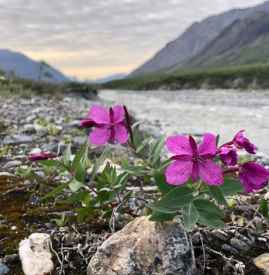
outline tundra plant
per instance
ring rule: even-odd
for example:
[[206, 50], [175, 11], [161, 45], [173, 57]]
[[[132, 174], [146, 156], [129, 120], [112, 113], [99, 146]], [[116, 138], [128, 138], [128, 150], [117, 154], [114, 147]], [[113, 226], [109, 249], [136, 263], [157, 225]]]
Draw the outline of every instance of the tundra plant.
[[[142, 181], [139, 185], [141, 190], [147, 185], [157, 185], [157, 191], [153, 198], [156, 202], [148, 201], [144, 198], [145, 206], [154, 221], [165, 221], [173, 219], [177, 216], [181, 218], [187, 230], [191, 230], [196, 224], [200, 224], [211, 227], [224, 227], [224, 212], [228, 205], [226, 198], [243, 192], [247, 193], [259, 191], [267, 185], [269, 178], [269, 171], [263, 166], [252, 160], [242, 161], [238, 151], [244, 151], [251, 156], [256, 153], [257, 148], [245, 135], [243, 130], [239, 131], [232, 140], [218, 147], [218, 136], [212, 133], [205, 133], [199, 143], [191, 136], [178, 135], [170, 136], [166, 139], [154, 140], [138, 132], [138, 124], [131, 125], [131, 121], [126, 107], [119, 105], [108, 109], [104, 107], [95, 105], [90, 110], [86, 118], [81, 121], [80, 126], [90, 129], [89, 138], [89, 143], [84, 146], [73, 157], [69, 146], [62, 158], [49, 152], [42, 152], [29, 155], [30, 161], [39, 161], [50, 176], [67, 175], [67, 180], [57, 185], [45, 198], [68, 196], [68, 201], [80, 206], [77, 210], [79, 219], [89, 218], [96, 219], [106, 219], [113, 223], [118, 216], [125, 213], [132, 214], [129, 199], [136, 198], [134, 192], [130, 186], [130, 181], [135, 179]], [[115, 167], [108, 162], [104, 165], [108, 153], [107, 143], [118, 143], [129, 147], [138, 161], [122, 160], [120, 167]], [[98, 157], [89, 150], [90, 146], [98, 147], [101, 152]], [[164, 145], [171, 156], [165, 158], [163, 152]], [[263, 210], [266, 208], [263, 201]]]

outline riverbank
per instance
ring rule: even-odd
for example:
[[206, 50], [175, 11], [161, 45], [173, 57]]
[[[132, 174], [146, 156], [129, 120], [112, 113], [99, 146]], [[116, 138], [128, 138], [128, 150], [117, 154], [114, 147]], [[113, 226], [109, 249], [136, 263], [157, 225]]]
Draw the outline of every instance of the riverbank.
[[147, 75], [135, 78], [128, 78], [121, 80], [112, 81], [103, 85], [104, 89], [114, 89], [137, 90], [165, 90], [198, 89], [269, 89], [269, 65], [261, 65], [232, 66], [225, 68], [208, 68], [189, 71], [180, 70], [174, 73], [161, 72], [153, 75]]
[[[154, 91], [151, 96], [135, 95], [131, 92], [123, 93], [116, 91], [100, 91], [100, 99], [88, 100], [84, 98], [73, 97], [55, 98], [33, 95], [29, 98], [14, 96], [0, 98], [2, 104], [0, 108], [0, 213], [0, 261], [10, 269], [10, 274], [21, 275], [21, 269], [18, 257], [18, 245], [19, 241], [34, 232], [50, 233], [54, 250], [54, 261], [57, 275], [67, 274], [71, 275], [86, 274], [87, 265], [99, 245], [112, 234], [107, 224], [96, 223], [96, 219], [81, 223], [71, 220], [61, 220], [63, 212], [67, 217], [74, 216], [75, 207], [64, 205], [60, 206], [53, 203], [44, 203], [42, 198], [46, 192], [46, 186], [40, 186], [37, 181], [25, 180], [21, 174], [22, 170], [32, 167], [42, 179], [44, 175], [41, 168], [28, 161], [27, 156], [32, 149], [37, 148], [61, 154], [70, 142], [73, 150], [77, 150], [87, 139], [86, 133], [78, 128], [79, 120], [87, 114], [89, 108], [92, 104], [115, 103], [126, 104], [138, 120], [156, 136], [168, 130], [187, 132], [192, 127], [192, 133], [198, 135], [202, 129], [196, 127], [200, 124], [207, 127], [201, 122], [209, 118], [198, 112], [198, 105], [212, 107], [212, 101], [216, 109], [227, 100], [228, 95], [223, 91], [218, 93], [223, 94], [222, 101], [216, 102], [216, 97], [210, 97], [206, 91], [202, 98], [195, 97], [195, 91], [191, 94], [183, 92], [184, 97], [174, 98], [165, 93], [156, 95]], [[236, 271], [238, 266], [249, 274], [261, 274], [255, 267], [252, 261], [255, 257], [267, 251], [267, 244], [269, 240], [268, 221], [256, 212], [260, 199], [265, 198], [267, 190], [252, 196], [245, 194], [233, 200], [233, 207], [226, 213], [227, 225], [223, 230], [211, 230], [198, 226], [189, 236], [193, 243], [197, 266], [203, 274], [229, 274]], [[262, 98], [258, 98], [253, 94], [252, 100], [243, 104], [249, 111], [252, 104], [257, 110], [264, 109], [260, 104], [268, 105], [265, 100], [266, 94]], [[238, 94], [234, 94], [238, 101], [233, 101], [235, 113], [240, 111]], [[115, 153], [121, 154], [126, 153], [126, 147], [115, 147]], [[128, 184], [132, 187], [138, 182], [133, 178]], [[227, 258], [232, 259], [231, 263], [227, 266]], [[176, 120], [181, 122], [184, 127], [180, 127]], [[197, 114], [197, 118], [192, 115], [191, 110]], [[253, 127], [259, 126], [255, 120]], [[258, 134], [262, 128], [257, 128]], [[234, 134], [229, 131], [226, 135]], [[184, 105], [172, 105], [180, 103]], [[249, 116], [245, 119], [249, 122]], [[259, 160], [264, 162], [265, 158]], [[125, 222], [117, 230], [122, 227]]]

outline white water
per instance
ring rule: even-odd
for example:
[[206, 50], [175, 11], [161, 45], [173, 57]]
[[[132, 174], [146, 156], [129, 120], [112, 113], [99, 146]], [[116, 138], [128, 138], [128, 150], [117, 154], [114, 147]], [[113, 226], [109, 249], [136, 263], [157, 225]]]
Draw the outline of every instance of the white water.
[[200, 134], [207, 132], [213, 132], [221, 135], [221, 141], [229, 141], [237, 131], [244, 128], [251, 139], [259, 148], [263, 152], [269, 155], [269, 91], [248, 91], [248, 92], [232, 90], [199, 90], [163, 91], [127, 91], [105, 90], [100, 92], [100, 97], [106, 101], [124, 104], [135, 114], [136, 118], [142, 121], [154, 129], [166, 134], [177, 133]]

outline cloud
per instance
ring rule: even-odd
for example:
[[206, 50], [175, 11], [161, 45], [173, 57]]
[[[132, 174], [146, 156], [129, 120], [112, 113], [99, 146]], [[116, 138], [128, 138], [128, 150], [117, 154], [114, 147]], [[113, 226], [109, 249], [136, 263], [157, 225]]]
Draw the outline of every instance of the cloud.
[[194, 0], [190, 1], [182, 0], [67, 0], [60, 1], [49, 0], [0, 0], [0, 19], [1, 47], [21, 51], [37, 59], [43, 59], [67, 73], [83, 78], [98, 77], [107, 74], [132, 70], [151, 56], [168, 42], [176, 37], [181, 33], [194, 21], [200, 20], [209, 15], [221, 12], [230, 8], [250, 6], [261, 2], [261, 0]]

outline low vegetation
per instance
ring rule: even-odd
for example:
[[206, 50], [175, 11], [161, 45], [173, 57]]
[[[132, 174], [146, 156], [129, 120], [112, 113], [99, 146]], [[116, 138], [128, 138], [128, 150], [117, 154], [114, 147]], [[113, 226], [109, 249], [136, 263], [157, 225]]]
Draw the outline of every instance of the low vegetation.
[[142, 77], [134, 78], [129, 78], [121, 80], [112, 81], [104, 85], [105, 88], [114, 89], [146, 90], [161, 89], [167, 90], [188, 89], [198, 89], [205, 88], [209, 89], [220, 88], [227, 89], [231, 88], [244, 89], [265, 89], [269, 87], [269, 65], [255, 64], [257, 65], [237, 66], [232, 66], [223, 68], [185, 71], [183, 70], [178, 70], [177, 72], [169, 74], [162, 74], [146, 75]]
[[50, 83], [41, 81], [37, 81], [15, 78], [7, 78], [4, 73], [0, 73], [0, 95], [18, 95], [26, 97], [30, 97], [34, 94], [37, 95], [60, 96], [60, 97], [66, 94], [75, 95], [79, 95], [83, 96], [87, 98], [91, 98], [97, 95], [97, 87], [86, 83], [72, 82], [67, 82], [62, 84]]

